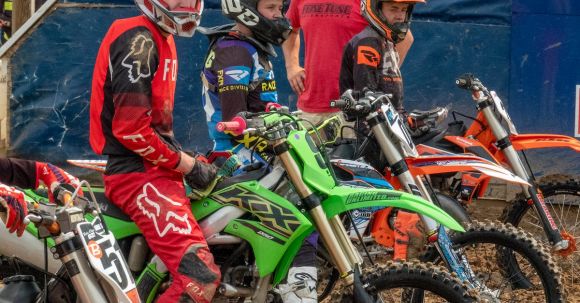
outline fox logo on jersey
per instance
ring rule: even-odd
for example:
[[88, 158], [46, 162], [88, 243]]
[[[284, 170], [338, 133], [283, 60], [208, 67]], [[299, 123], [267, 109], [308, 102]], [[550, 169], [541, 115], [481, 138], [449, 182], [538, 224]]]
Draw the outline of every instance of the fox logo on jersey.
[[147, 78], [151, 76], [151, 71], [150, 62], [154, 48], [154, 41], [149, 37], [141, 34], [134, 37], [131, 43], [131, 48], [129, 54], [122, 60], [122, 66], [128, 68], [128, 76], [131, 83], [135, 83], [143, 78]]
[[171, 210], [167, 210], [171, 205], [180, 206], [180, 204], [161, 194], [151, 183], [146, 183], [143, 188], [143, 192], [137, 198], [137, 203], [138, 207], [143, 213], [146, 216], [152, 220], [160, 237], [164, 237], [169, 230], [182, 234], [190, 234], [192, 230], [187, 213], [180, 215]]

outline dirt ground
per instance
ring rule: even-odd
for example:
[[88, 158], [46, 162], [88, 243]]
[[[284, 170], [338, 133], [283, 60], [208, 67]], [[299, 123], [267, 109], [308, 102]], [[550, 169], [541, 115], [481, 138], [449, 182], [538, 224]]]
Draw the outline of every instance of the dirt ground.
[[[499, 218], [502, 213], [503, 209], [507, 206], [507, 202], [498, 200], [484, 200], [475, 201], [469, 208], [469, 212], [472, 218], [479, 220], [488, 219]], [[576, 272], [568, 267], [564, 264], [560, 267], [562, 275], [562, 280], [565, 284], [565, 289], [567, 296], [566, 302], [580, 302], [580, 273]]]

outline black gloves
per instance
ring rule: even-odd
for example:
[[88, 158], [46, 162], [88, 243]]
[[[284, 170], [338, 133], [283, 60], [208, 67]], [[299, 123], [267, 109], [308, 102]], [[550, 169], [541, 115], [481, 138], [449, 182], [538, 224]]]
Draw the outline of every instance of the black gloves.
[[205, 191], [211, 185], [212, 185], [217, 176], [217, 169], [214, 165], [205, 163], [199, 160], [196, 160], [192, 169], [190, 172], [184, 175], [185, 182], [189, 185], [192, 189], [200, 191]]

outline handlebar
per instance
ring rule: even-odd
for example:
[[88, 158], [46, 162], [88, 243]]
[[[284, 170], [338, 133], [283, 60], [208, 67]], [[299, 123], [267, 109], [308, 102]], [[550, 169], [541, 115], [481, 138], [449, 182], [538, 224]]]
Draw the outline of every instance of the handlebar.
[[237, 116], [232, 119], [232, 121], [226, 122], [218, 122], [216, 126], [217, 131], [220, 132], [231, 131], [235, 136], [241, 135], [246, 128], [247, 127], [246, 120], [239, 116]]
[[472, 93], [478, 92], [482, 92], [487, 95], [489, 93], [488, 92], [487, 88], [483, 85], [481, 81], [472, 74], [471, 73], [467, 73], [460, 76], [456, 79], [456, 84], [459, 88], [472, 91]]
[[289, 130], [302, 128], [301, 126], [290, 112], [289, 112], [287, 107], [281, 106], [274, 106], [274, 104], [270, 104], [265, 112], [240, 112], [230, 121], [217, 123], [216, 128], [219, 132], [230, 131], [235, 135], [248, 134], [255, 136], [261, 137], [267, 140], [274, 140], [286, 137]]
[[38, 211], [34, 211], [34, 210], [25, 217], [24, 221], [25, 225], [31, 222], [38, 226], [43, 226], [53, 235], [58, 235], [60, 232], [60, 225], [56, 219], [56, 217], [52, 215]]
[[366, 115], [373, 111], [379, 109], [382, 104], [389, 102], [392, 95], [379, 92], [374, 92], [367, 89], [363, 90], [363, 92], [354, 91], [349, 89], [344, 92], [339, 100], [331, 100], [330, 105], [331, 108], [338, 108], [348, 114], [362, 115]]

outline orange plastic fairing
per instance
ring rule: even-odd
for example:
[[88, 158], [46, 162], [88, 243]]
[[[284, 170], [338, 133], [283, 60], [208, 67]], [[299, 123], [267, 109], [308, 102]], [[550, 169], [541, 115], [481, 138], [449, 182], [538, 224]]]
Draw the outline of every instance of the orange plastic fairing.
[[388, 247], [394, 247], [394, 231], [389, 227], [388, 218], [393, 208], [386, 208], [381, 210], [374, 213], [372, 222], [371, 234], [377, 243], [383, 246]]

